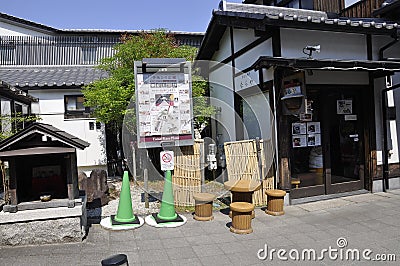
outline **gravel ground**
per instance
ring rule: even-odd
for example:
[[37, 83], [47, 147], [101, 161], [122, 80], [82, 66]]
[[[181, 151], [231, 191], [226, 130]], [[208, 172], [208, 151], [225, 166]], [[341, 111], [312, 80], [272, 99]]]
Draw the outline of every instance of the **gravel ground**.
[[[134, 214], [141, 216], [145, 216], [149, 214], [159, 212], [160, 202], [157, 200], [149, 203], [149, 208], [145, 208], [145, 201], [142, 202], [142, 193], [145, 193], [139, 186], [131, 184], [131, 192], [132, 206]], [[118, 208], [119, 198], [115, 199], [111, 199], [108, 204], [100, 208], [88, 209], [87, 212], [88, 218], [99, 218], [99, 217], [103, 218], [112, 215], [116, 215]], [[121, 180], [111, 181], [108, 184], [110, 188], [113, 192], [113, 194], [119, 195], [121, 188]]]

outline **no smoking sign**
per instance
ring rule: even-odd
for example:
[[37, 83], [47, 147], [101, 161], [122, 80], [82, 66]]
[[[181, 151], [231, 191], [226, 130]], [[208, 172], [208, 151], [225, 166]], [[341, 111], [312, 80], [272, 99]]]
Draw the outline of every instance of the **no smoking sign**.
[[163, 151], [160, 153], [160, 157], [161, 169], [163, 171], [170, 170], [174, 170], [174, 153], [171, 151]]

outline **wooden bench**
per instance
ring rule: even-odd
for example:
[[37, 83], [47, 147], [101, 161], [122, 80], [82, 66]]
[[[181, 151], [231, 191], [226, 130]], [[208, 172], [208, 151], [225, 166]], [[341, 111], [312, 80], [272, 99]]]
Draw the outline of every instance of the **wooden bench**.
[[215, 200], [215, 195], [208, 193], [194, 193], [193, 197], [195, 201], [195, 210], [194, 219], [200, 221], [209, 221], [213, 219], [212, 206], [214, 198]]
[[252, 217], [252, 213], [254, 209], [254, 204], [246, 202], [234, 202], [230, 204], [230, 209], [232, 212], [232, 224], [230, 228], [230, 231], [234, 233], [241, 234], [248, 234], [253, 232], [253, 230], [251, 226]]
[[265, 212], [268, 214], [276, 216], [283, 215], [284, 213], [283, 209], [284, 203], [284, 197], [286, 194], [286, 192], [282, 190], [266, 190], [265, 192], [267, 196], [267, 208]]

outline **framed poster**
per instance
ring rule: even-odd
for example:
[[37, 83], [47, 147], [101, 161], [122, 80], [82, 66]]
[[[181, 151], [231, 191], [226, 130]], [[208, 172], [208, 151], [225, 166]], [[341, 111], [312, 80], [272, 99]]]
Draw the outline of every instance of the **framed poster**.
[[352, 100], [337, 100], [337, 114], [352, 114]]
[[307, 129], [306, 125], [308, 124], [304, 123], [292, 123], [292, 135], [306, 134], [307, 133]]
[[321, 131], [320, 126], [320, 122], [307, 122], [307, 134], [311, 134], [320, 133]]
[[320, 146], [321, 144], [321, 135], [319, 134], [308, 134], [307, 137], [307, 146]]
[[307, 135], [296, 135], [292, 136], [292, 144], [293, 148], [307, 147]]

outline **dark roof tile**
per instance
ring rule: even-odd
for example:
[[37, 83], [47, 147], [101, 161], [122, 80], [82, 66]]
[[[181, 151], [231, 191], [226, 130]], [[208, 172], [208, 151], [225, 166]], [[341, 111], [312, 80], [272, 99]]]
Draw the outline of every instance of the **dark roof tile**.
[[96, 80], [107, 78], [108, 76], [107, 72], [103, 71], [92, 66], [62, 66], [26, 67], [19, 66], [17, 67], [0, 67], [0, 76], [2, 80], [13, 86], [21, 88], [27, 87], [62, 86], [74, 86], [87, 85]]

